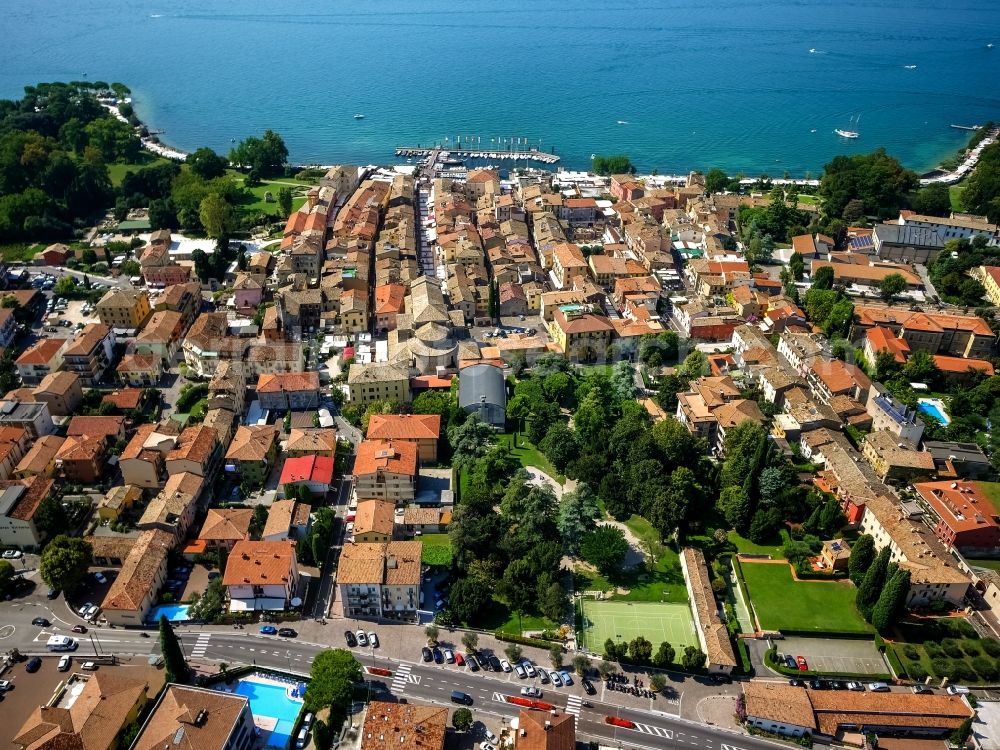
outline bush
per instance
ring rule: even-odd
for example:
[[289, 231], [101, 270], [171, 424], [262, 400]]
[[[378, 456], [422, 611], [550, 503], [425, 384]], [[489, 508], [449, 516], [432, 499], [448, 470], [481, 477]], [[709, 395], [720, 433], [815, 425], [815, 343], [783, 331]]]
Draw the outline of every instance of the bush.
[[1000, 657], [1000, 641], [993, 638], [986, 638], [981, 641], [981, 645], [987, 654], [993, 657]]
[[910, 644], [906, 644], [903, 649], [903, 652], [907, 659], [917, 661], [920, 657], [918, 649], [914, 646]]
[[956, 660], [953, 664], [952, 669], [953, 675], [956, 679], [964, 681], [973, 681], [977, 679], [977, 675], [975, 669], [966, 660]]
[[516, 635], [497, 630], [494, 632], [494, 636], [497, 640], [550, 650], [554, 645], [548, 641]]
[[905, 669], [908, 677], [913, 680], [922, 682], [929, 676], [927, 671], [920, 662], [912, 661], [914, 662], [906, 662]]
[[940, 678], [953, 676], [952, 671], [952, 663], [950, 660], [943, 658], [934, 658], [931, 663], [931, 667], [936, 677]]
[[949, 638], [945, 638], [941, 643], [942, 648], [949, 657], [956, 659], [961, 659], [964, 655], [963, 651], [959, 643], [955, 639]]
[[978, 641], [968, 639], [961, 642], [961, 647], [965, 654], [971, 657], [981, 656], [982, 652]]
[[944, 652], [940, 645], [936, 643], [928, 641], [923, 644], [924, 648], [928, 655], [932, 660], [942, 658], [944, 657]]
[[991, 681], [997, 678], [998, 672], [996, 663], [992, 660], [984, 656], [977, 656], [971, 660], [971, 666], [984, 681]]

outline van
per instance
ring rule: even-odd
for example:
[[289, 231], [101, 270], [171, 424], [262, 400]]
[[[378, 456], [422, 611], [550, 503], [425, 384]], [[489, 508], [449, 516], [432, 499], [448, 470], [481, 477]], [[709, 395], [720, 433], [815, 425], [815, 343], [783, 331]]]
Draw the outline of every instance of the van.
[[471, 696], [461, 691], [452, 691], [451, 696], [451, 701], [463, 705], [473, 705], [473, 700]]
[[883, 682], [873, 682], [868, 685], [868, 689], [872, 692], [889, 692], [890, 689], [887, 683]]
[[951, 685], [946, 688], [947, 694], [952, 696], [959, 695], [967, 695], [971, 692], [968, 687], [960, 685]]
[[302, 724], [302, 728], [307, 731], [311, 729], [314, 719], [314, 714], [310, 712], [306, 714], [303, 720]]
[[296, 745], [295, 745], [298, 750], [305, 748], [308, 743], [309, 731], [308, 729], [302, 728], [299, 733], [296, 740]]
[[66, 636], [54, 636], [49, 637], [46, 645], [49, 651], [68, 651], [75, 650], [78, 645], [76, 639]]

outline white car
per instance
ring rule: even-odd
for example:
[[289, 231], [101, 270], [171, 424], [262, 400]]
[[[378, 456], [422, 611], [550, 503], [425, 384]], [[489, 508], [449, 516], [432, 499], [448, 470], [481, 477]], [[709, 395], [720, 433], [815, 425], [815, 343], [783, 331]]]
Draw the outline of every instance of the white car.
[[23, 553], [19, 550], [11, 549], [13, 550], [5, 550], [2, 554], [2, 559], [19, 559], [23, 557]]
[[11, 681], [7, 680], [0, 680], [0, 692], [5, 692], [10, 689], [12, 685]]
[[522, 679], [526, 678], [527, 674], [523, 666], [519, 663], [514, 666], [513, 668], [518, 677]]
[[521, 695], [527, 697], [538, 698], [542, 698], [542, 692], [539, 688], [532, 686], [528, 686], [521, 688]]
[[481, 742], [480, 745], [481, 750], [497, 750], [496, 746], [488, 742]]
[[83, 617], [88, 620], [92, 620], [96, 617], [100, 610], [99, 606], [93, 605], [87, 610]]
[[484, 727], [484, 734], [488, 741], [495, 744], [498, 742], [498, 737], [491, 731], [487, 728]]
[[365, 631], [359, 629], [355, 634], [359, 645], [362, 646], [368, 646], [368, 637]]
[[549, 674], [553, 685], [556, 687], [562, 687], [562, 680], [558, 672], [552, 670]]
[[503, 672], [510, 673], [512, 670], [512, 668], [508, 661], [502, 659], [500, 663]]
[[444, 649], [443, 654], [446, 662], [450, 664], [454, 663], [455, 659], [453, 651], [450, 649]]
[[533, 664], [529, 661], [525, 660], [522, 664], [528, 676], [532, 678], [536, 677], [537, 673], [535, 668]]
[[77, 611], [80, 616], [85, 616], [86, 612], [94, 606], [92, 602], [85, 602]]
[[379, 640], [377, 634], [373, 631], [369, 631], [367, 635], [370, 642], [371, 648], [379, 648]]
[[107, 579], [105, 575], [100, 572], [94, 573], [94, 577], [99, 583], [103, 584], [107, 583]]
[[59, 672], [63, 672], [68, 671], [71, 665], [71, 657], [68, 655], [63, 655], [59, 660], [57, 667]]

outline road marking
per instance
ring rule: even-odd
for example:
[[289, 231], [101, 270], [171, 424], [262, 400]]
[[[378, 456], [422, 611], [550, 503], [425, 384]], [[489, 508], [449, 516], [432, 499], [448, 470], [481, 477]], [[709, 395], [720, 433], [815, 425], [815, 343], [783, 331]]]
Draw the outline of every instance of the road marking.
[[506, 703], [506, 696], [498, 692], [493, 692], [493, 700], [497, 702]]
[[[671, 730], [646, 724], [635, 722], [635, 729], [640, 732], [657, 736], [670, 740], [674, 739], [674, 732]], [[686, 742], [678, 738], [677, 742]], [[735, 749], [736, 750], [744, 750], [740, 748]]]
[[409, 674], [408, 677], [408, 681], [414, 684], [419, 685], [421, 681], [421, 677], [417, 675]]
[[391, 691], [394, 693], [398, 693], [402, 692], [408, 683], [411, 669], [410, 665], [401, 664], [395, 672], [393, 680], [391, 684]]
[[743, 750], [745, 749], [739, 747], [726, 744], [720, 743], [721, 747], [722, 750]]
[[567, 700], [566, 714], [571, 714], [576, 716], [580, 716], [581, 708], [583, 700], [582, 698], [576, 695], [570, 695]]
[[191, 657], [200, 657], [205, 655], [211, 637], [211, 633], [200, 633], [191, 651]]

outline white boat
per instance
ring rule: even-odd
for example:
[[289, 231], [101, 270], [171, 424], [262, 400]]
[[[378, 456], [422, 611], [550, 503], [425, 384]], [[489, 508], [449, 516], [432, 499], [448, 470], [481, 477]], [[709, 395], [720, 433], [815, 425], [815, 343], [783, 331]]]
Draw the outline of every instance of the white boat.
[[629, 124], [628, 121], [619, 120], [618, 119], [617, 124], [622, 125]]
[[365, 118], [365, 115], [359, 113], [354, 115], [354, 119], [360, 120]]
[[910, 70], [916, 69], [918, 67], [915, 65], [905, 65], [904, 68]]
[[834, 132], [840, 136], [846, 138], [851, 139], [855, 139], [859, 137], [859, 133], [855, 131], [846, 130], [838, 128]]

